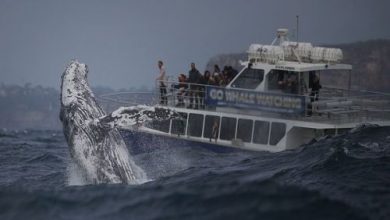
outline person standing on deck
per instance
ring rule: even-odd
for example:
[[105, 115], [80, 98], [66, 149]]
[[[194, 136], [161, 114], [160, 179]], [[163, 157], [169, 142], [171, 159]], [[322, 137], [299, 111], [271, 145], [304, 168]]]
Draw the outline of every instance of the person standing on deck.
[[156, 80], [159, 85], [160, 91], [160, 104], [163, 105], [167, 105], [167, 92], [165, 82], [164, 84], [165, 79], [166, 71], [165, 73], [165, 68], [162, 61], [160, 60], [159, 59], [158, 64], [159, 74]]
[[313, 80], [311, 92], [310, 96], [311, 98], [311, 102], [316, 101], [318, 101], [319, 91], [322, 87], [320, 83], [320, 80], [318, 75], [315, 75]]
[[201, 74], [197, 69], [196, 70], [195, 63], [191, 63], [191, 70], [189, 71], [189, 75], [188, 79], [189, 87], [190, 105], [189, 104], [188, 108], [193, 108], [193, 103], [195, 97], [195, 104], [194, 108], [197, 109], [198, 107], [198, 103], [199, 85]]
[[312, 81], [310, 97], [310, 102], [308, 106], [308, 116], [311, 116], [313, 112], [313, 107], [312, 103], [315, 101], [318, 101], [319, 93], [319, 92], [322, 87], [320, 83], [320, 79], [318, 75], [314, 75], [313, 81]]
[[177, 92], [177, 98], [178, 102], [176, 106], [177, 107], [183, 107], [185, 106], [184, 102], [184, 98], [186, 93], [187, 87], [187, 82], [186, 75], [184, 74], [180, 74], [178, 77], [178, 84], [174, 85], [174, 87], [173, 87]]

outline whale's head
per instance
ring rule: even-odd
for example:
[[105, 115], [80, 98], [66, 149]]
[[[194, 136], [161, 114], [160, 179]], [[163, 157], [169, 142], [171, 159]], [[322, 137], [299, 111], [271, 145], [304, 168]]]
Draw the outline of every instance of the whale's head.
[[87, 79], [88, 73], [88, 68], [86, 64], [80, 63], [76, 60], [72, 60], [68, 65], [62, 76], [61, 93], [61, 104], [66, 107], [72, 104], [79, 104], [86, 101], [91, 97], [93, 97], [93, 94], [89, 87]]
[[61, 103], [60, 120], [64, 122], [64, 126], [73, 126], [74, 123], [76, 127], [84, 126], [88, 126], [87, 123], [92, 120], [105, 115], [104, 111], [101, 108], [96, 101], [93, 93], [90, 88], [87, 80], [88, 72], [88, 67], [84, 64], [74, 60], [69, 63], [62, 75], [61, 92]]

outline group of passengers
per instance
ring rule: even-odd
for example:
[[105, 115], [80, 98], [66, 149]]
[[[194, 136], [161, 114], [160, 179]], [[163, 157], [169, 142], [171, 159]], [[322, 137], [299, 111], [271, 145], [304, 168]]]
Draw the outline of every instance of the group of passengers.
[[223, 86], [221, 87], [228, 85], [231, 81], [238, 73], [237, 69], [236, 71], [232, 66], [224, 66], [223, 70], [221, 71], [218, 65], [214, 65], [214, 69], [212, 75], [211, 72], [207, 70], [205, 71], [203, 76], [205, 84], [215, 86]]
[[[205, 107], [204, 100], [206, 88], [205, 86], [224, 86], [228, 85], [233, 78], [238, 74], [238, 71], [230, 66], [225, 66], [222, 71], [220, 69], [218, 65], [214, 65], [214, 69], [212, 73], [207, 69], [202, 75], [199, 70], [196, 68], [195, 63], [191, 63], [190, 68], [188, 75], [181, 73], [178, 77], [178, 82], [172, 85], [172, 89], [176, 91], [177, 101], [176, 107], [185, 107], [184, 99], [187, 97], [189, 98], [189, 105], [186, 107], [196, 109]], [[165, 69], [162, 61], [158, 61], [158, 65], [160, 73], [156, 79], [159, 83], [160, 89], [160, 104], [167, 105], [167, 87], [165, 83]]]
[[[218, 65], [214, 65], [214, 69], [212, 73], [207, 70], [202, 75], [196, 67], [195, 63], [191, 63], [191, 67], [187, 75], [182, 73], [178, 77], [178, 82], [172, 85], [171, 89], [176, 92], [177, 103], [176, 107], [185, 107], [184, 99], [188, 97], [189, 105], [186, 107], [196, 109], [205, 107], [204, 103], [206, 88], [206, 86], [226, 86], [234, 79], [238, 72], [230, 66], [225, 66], [222, 71], [220, 69]], [[298, 77], [298, 74], [289, 73], [286, 75], [284, 71], [280, 71], [277, 75], [277, 80], [278, 88], [287, 93], [301, 95], [308, 93], [308, 89], [304, 80], [303, 77]], [[164, 105], [168, 105], [167, 94], [167, 88], [165, 79], [166, 72], [162, 61], [158, 61], [158, 66], [160, 73], [156, 79], [159, 83], [160, 93], [160, 104]], [[314, 101], [318, 101], [318, 95], [321, 88], [319, 81], [319, 77], [314, 73], [313, 73], [309, 84], [311, 89], [310, 96], [310, 104]], [[250, 63], [248, 66], [249, 70], [252, 66]]]

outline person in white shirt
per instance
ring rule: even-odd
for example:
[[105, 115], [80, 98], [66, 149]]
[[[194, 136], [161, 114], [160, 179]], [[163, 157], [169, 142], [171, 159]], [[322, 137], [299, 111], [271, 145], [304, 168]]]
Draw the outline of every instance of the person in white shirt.
[[159, 74], [156, 80], [160, 87], [160, 104], [163, 105], [167, 105], [167, 92], [165, 82], [164, 84], [166, 72], [165, 71], [165, 66], [164, 68], [163, 63], [160, 59], [158, 62]]

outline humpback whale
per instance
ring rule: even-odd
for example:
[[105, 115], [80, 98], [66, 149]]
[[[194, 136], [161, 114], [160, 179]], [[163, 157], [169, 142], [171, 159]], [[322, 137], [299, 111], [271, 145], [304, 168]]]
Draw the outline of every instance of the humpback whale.
[[136, 165], [132, 160], [125, 143], [118, 129], [122, 126], [130, 127], [133, 125], [138, 125], [150, 120], [168, 119], [175, 116], [175, 113], [167, 108], [147, 106], [143, 105], [128, 107], [123, 107], [107, 115], [98, 104], [91, 89], [87, 81], [88, 70], [88, 66], [77, 61], [72, 61], [67, 67], [62, 75], [61, 90], [61, 102], [60, 119], [63, 125], [63, 131], [70, 150], [71, 158], [87, 184], [112, 183], [116, 183], [137, 184], [146, 181], [146, 175], [141, 168]]

